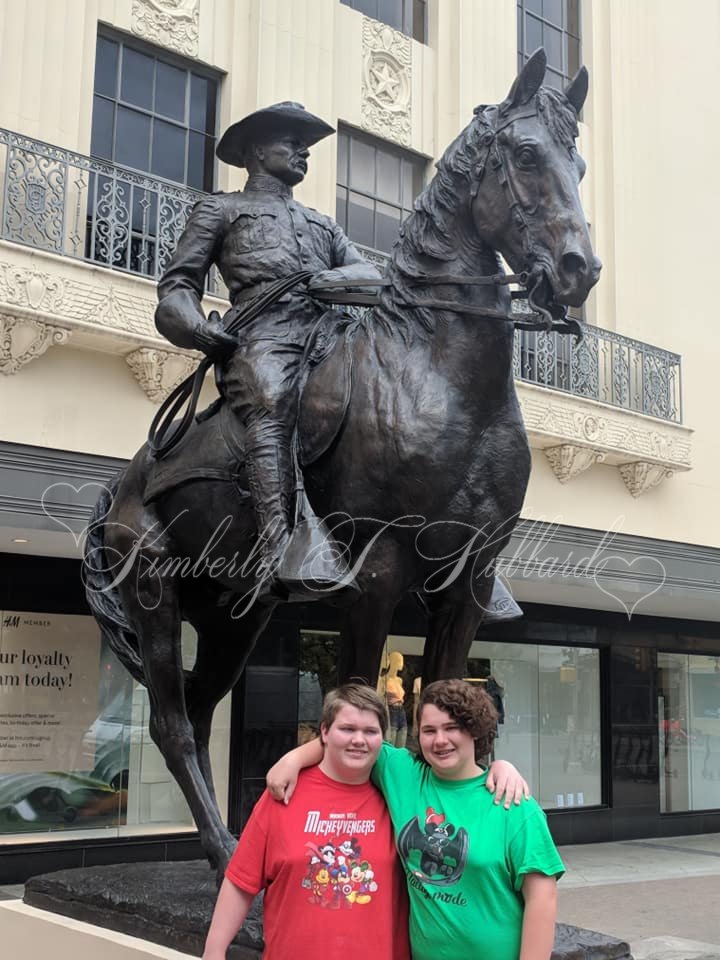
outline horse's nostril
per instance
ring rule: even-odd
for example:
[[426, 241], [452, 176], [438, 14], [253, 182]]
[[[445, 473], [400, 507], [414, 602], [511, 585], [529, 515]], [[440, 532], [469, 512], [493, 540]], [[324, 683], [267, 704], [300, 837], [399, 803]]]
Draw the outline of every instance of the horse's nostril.
[[581, 254], [574, 252], [567, 252], [562, 256], [561, 265], [563, 272], [567, 275], [581, 274], [587, 270], [587, 263], [585, 259]]

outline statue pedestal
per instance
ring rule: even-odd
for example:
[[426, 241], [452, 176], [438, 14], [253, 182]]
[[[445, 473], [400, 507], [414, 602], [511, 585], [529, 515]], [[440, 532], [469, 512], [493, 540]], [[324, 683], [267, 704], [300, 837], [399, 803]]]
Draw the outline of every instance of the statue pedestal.
[[[26, 882], [24, 904], [14, 900], [0, 904], [0, 922], [3, 932], [3, 947], [9, 957], [24, 956], [28, 943], [48, 946], [35, 952], [40, 956], [51, 956], [56, 960], [130, 960], [177, 960], [189, 956], [201, 956], [217, 893], [214, 873], [205, 861], [123, 864], [60, 871], [35, 877]], [[558, 923], [552, 960], [632, 960], [628, 944], [611, 936]], [[259, 960], [263, 952], [261, 896], [253, 902], [248, 919], [228, 952], [228, 960]]]
[[[158, 949], [170, 948], [169, 956], [201, 956], [217, 894], [215, 874], [204, 860], [197, 861], [120, 864], [66, 870], [32, 877], [25, 885], [24, 904], [52, 919], [55, 913], [81, 922], [87, 937], [99, 929], [104, 933], [114, 931], [146, 943], [147, 953], [138, 952], [137, 957], [166, 957], [164, 953], [153, 953], [154, 944], [162, 945]], [[253, 903], [247, 920], [227, 954], [229, 960], [259, 960], [263, 950], [261, 897]], [[98, 953], [96, 944], [86, 958], [97, 960]], [[84, 960], [85, 953], [72, 954], [75, 960]]]

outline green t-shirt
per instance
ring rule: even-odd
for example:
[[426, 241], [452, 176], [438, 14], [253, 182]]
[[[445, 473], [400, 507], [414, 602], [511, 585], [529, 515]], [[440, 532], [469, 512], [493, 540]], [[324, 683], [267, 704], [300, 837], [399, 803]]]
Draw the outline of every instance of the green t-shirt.
[[545, 814], [533, 799], [507, 810], [496, 804], [485, 786], [487, 772], [468, 780], [454, 781], [437, 778], [430, 768], [406, 751], [384, 744], [372, 775], [385, 797], [394, 827], [398, 849], [406, 874], [410, 898], [410, 935], [413, 960], [461, 960], [487, 958], [494, 960], [519, 960], [524, 905], [521, 890], [525, 874], [535, 872], [558, 877], [565, 871], [548, 829]]

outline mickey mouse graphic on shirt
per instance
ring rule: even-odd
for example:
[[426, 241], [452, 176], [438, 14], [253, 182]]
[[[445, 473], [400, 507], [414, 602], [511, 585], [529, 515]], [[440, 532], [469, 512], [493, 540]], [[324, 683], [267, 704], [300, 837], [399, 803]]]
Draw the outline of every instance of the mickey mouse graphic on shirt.
[[320, 847], [314, 842], [306, 842], [305, 847], [309, 856], [307, 872], [302, 882], [302, 887], [310, 891], [308, 902], [332, 909], [348, 908], [356, 904], [365, 904], [370, 902], [373, 894], [378, 888], [371, 865], [368, 860], [362, 859], [362, 850], [356, 838], [350, 837], [336, 844], [325, 840]]
[[[411, 819], [401, 830], [398, 836], [398, 850], [403, 860], [407, 863], [415, 877], [423, 883], [444, 886], [452, 885], [460, 879], [467, 863], [469, 840], [468, 834], [464, 826], [456, 829], [454, 825], [446, 822], [446, 815], [427, 807], [424, 822], [419, 815]], [[419, 853], [419, 869], [412, 867], [411, 861], [418, 862]]]

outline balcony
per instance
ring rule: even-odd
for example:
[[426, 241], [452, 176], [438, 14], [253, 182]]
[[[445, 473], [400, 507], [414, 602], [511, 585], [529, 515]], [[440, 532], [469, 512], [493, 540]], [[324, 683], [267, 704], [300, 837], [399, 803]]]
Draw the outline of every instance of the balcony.
[[0, 170], [2, 174], [2, 218], [0, 238], [49, 252], [158, 280], [171, 258], [193, 205], [205, 194], [177, 184], [68, 151], [0, 128]]
[[[191, 209], [203, 193], [81, 155], [0, 128], [0, 172], [2, 195], [0, 220], [0, 373], [13, 373], [53, 345], [68, 342], [123, 355], [149, 398], [157, 403], [192, 365], [192, 358], [160, 341], [154, 328], [155, 284], [171, 257]], [[532, 447], [543, 450], [557, 478], [563, 484], [598, 462], [617, 466], [634, 497], [680, 470], [690, 470], [690, 432], [682, 423], [680, 356], [589, 324], [582, 342], [555, 334], [517, 331], [513, 366]], [[208, 285], [207, 309], [223, 309], [224, 286], [214, 270]], [[367, 257], [382, 267], [387, 256], [367, 249]], [[21, 254], [21, 247], [30, 248], [29, 260]]]

